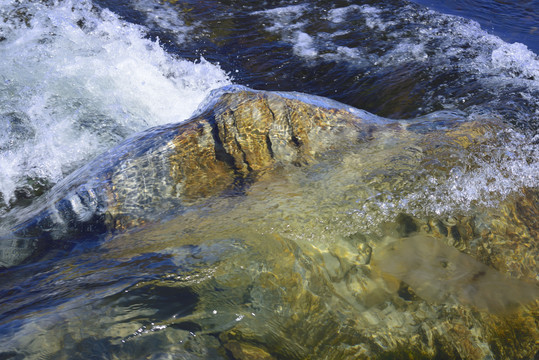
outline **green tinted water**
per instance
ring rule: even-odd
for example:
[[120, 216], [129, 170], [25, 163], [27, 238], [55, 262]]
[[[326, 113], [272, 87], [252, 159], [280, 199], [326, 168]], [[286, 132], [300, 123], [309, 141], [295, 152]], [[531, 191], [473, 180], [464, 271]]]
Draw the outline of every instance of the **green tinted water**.
[[[7, 337], [7, 349], [17, 349], [29, 358], [182, 358], [289, 359], [312, 358], [376, 358], [408, 356], [413, 358], [450, 357], [520, 356], [536, 352], [536, 303], [529, 304], [537, 295], [535, 284], [520, 282], [514, 278], [533, 279], [536, 274], [537, 252], [532, 213], [537, 211], [537, 191], [511, 195], [505, 200], [499, 194], [449, 212], [442, 206], [438, 215], [434, 206], [451, 202], [439, 184], [451, 183], [453, 168], [460, 166], [470, 173], [487, 175], [484, 156], [475, 152], [492, 143], [493, 135], [499, 136], [499, 124], [451, 123], [422, 135], [419, 123], [409, 127], [416, 130], [388, 129], [372, 135], [368, 142], [339, 146], [308, 167], [282, 166], [269, 171], [240, 195], [206, 199], [176, 217], [106, 239], [98, 249], [82, 250], [39, 274], [35, 294], [42, 288], [48, 295], [48, 306], [21, 314]], [[495, 297], [499, 285], [510, 290], [494, 313], [477, 298]], [[393, 241], [405, 241], [396, 256], [375, 255]], [[463, 281], [450, 274], [451, 266], [439, 266], [445, 262], [460, 268]], [[482, 281], [480, 261], [489, 266], [487, 281]], [[384, 260], [405, 269], [403, 274], [383, 265]], [[433, 241], [457, 251], [457, 255], [429, 244]], [[470, 286], [475, 297], [459, 298]], [[52, 289], [62, 296], [55, 302]], [[372, 267], [377, 258], [382, 265]]]

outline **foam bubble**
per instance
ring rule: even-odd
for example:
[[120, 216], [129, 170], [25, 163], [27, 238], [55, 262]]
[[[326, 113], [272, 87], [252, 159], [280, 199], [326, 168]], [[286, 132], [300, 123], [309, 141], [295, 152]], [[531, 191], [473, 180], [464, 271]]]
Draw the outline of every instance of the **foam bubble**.
[[253, 12], [253, 15], [257, 15], [262, 16], [268, 19], [272, 22], [271, 26], [266, 27], [267, 32], [276, 32], [283, 31], [288, 32], [302, 28], [305, 23], [298, 21], [307, 9], [307, 5], [303, 4], [304, 5], [294, 5]]
[[313, 43], [313, 38], [307, 34], [298, 30], [295, 34], [295, 43], [293, 47], [293, 50], [296, 55], [301, 56], [307, 58], [313, 58], [318, 55]]
[[362, 7], [358, 5], [351, 5], [349, 6], [340, 8], [336, 8], [329, 10], [327, 18], [334, 23], [341, 23], [345, 21], [346, 21], [346, 17], [348, 13], [360, 11]]
[[414, 87], [411, 101], [420, 101], [415, 112], [402, 98], [395, 99], [396, 117], [403, 113], [423, 114], [442, 109], [476, 112], [483, 108], [493, 112], [509, 121], [534, 129], [539, 129], [539, 104], [535, 100], [539, 94], [539, 57], [524, 45], [519, 43], [510, 44], [484, 30], [477, 22], [455, 16], [443, 14], [412, 4], [401, 6], [385, 3], [368, 5], [356, 5], [328, 8], [326, 16], [320, 16], [326, 9], [319, 7], [301, 7], [287, 13], [285, 18], [269, 12], [260, 12], [263, 22], [272, 21], [272, 26], [266, 26], [265, 30], [281, 36], [281, 40], [290, 44], [295, 55], [303, 59], [310, 66], [324, 66], [323, 62], [335, 62], [357, 72], [358, 88], [371, 81], [376, 81], [373, 88], [383, 88], [387, 77], [388, 95], [394, 87]]
[[396, 45], [393, 49], [389, 51], [377, 60], [377, 63], [383, 63], [392, 64], [405, 63], [413, 61], [420, 61], [422, 62], [428, 59], [428, 56], [422, 43], [414, 43], [410, 41], [404, 40], [403, 42]]
[[510, 44], [506, 43], [502, 43], [498, 48], [492, 51], [491, 59], [493, 67], [503, 70], [512, 74], [533, 80], [539, 80], [539, 60], [536, 54], [529, 50], [524, 44], [518, 43]]
[[366, 5], [361, 8], [361, 12], [365, 17], [367, 26], [372, 29], [378, 29], [384, 31], [390, 26], [395, 25], [395, 22], [391, 21], [384, 21], [380, 16], [381, 10], [378, 8]]
[[[166, 53], [159, 44], [146, 38], [143, 28], [123, 21], [110, 11], [96, 9], [89, 1], [66, 1], [50, 7], [39, 3], [30, 3], [20, 7], [15, 4], [3, 6], [0, 27], [2, 59], [0, 63], [0, 116], [6, 121], [4, 126], [17, 129], [0, 137], [0, 193], [6, 204], [15, 198], [15, 188], [29, 186], [29, 180], [38, 178], [47, 183], [54, 183], [91, 158], [133, 133], [155, 125], [181, 121], [188, 118], [205, 96], [213, 89], [230, 83], [228, 76], [217, 66], [202, 59], [197, 62], [186, 61]], [[29, 135], [21, 138], [20, 133]]]
[[[370, 195], [357, 200], [357, 207], [354, 211], [358, 217], [368, 219], [374, 224], [394, 218], [403, 212], [421, 217], [426, 216], [454, 216], [458, 214], [472, 214], [479, 208], [495, 208], [510, 196], [518, 193], [524, 188], [536, 188], [539, 181], [539, 136], [533, 137], [506, 126], [499, 128], [495, 125], [482, 136], [481, 145], [470, 146], [466, 151], [459, 149], [460, 145], [453, 149], [444, 134], [445, 129], [443, 120], [437, 125], [440, 115], [435, 113], [421, 118], [421, 124], [427, 126], [426, 133], [430, 133], [436, 127], [440, 137], [429, 138], [430, 146], [444, 150], [430, 154], [431, 150], [425, 151], [412, 145], [399, 150], [399, 159], [404, 159], [406, 166], [402, 166], [396, 170], [391, 170], [392, 158], [385, 158], [387, 169], [380, 170], [378, 162], [372, 173], [388, 171], [385, 178], [392, 179], [390, 185], [373, 183]], [[474, 115], [465, 118], [455, 113], [454, 120], [466, 122], [474, 119]], [[447, 112], [441, 112], [441, 116], [447, 120], [451, 115]], [[404, 188], [397, 186], [400, 182], [407, 184]], [[365, 178], [372, 176], [367, 170]], [[472, 133], [465, 135], [473, 137]], [[367, 220], [365, 226], [369, 226]]]
[[189, 40], [194, 34], [196, 30], [199, 30], [202, 25], [200, 22], [191, 22], [188, 26], [182, 17], [182, 14], [175, 6], [172, 2], [162, 2], [159, 7], [144, 0], [134, 0], [129, 2], [132, 7], [141, 13], [146, 15], [145, 25], [158, 29], [166, 29], [168, 34], [172, 34], [175, 38], [176, 43], [181, 44]]
[[306, 24], [301, 18], [308, 9], [306, 4], [301, 5], [293, 5], [284, 7], [280, 7], [262, 11], [256, 11], [251, 14], [261, 16], [270, 21], [272, 25], [264, 27], [267, 32], [280, 33], [288, 42], [292, 44], [293, 53], [298, 56], [307, 59], [313, 59], [318, 56], [318, 52], [314, 43], [315, 38], [302, 30]]
[[441, 214], [447, 214], [456, 209], [467, 211], [476, 206], [482, 206], [491, 207], [496, 206], [509, 195], [522, 188], [535, 188], [539, 182], [539, 146], [533, 143], [532, 139], [510, 128], [491, 135], [492, 143], [496, 143], [496, 138], [502, 138], [507, 142], [502, 146], [486, 146], [483, 154], [476, 154], [477, 168], [464, 171], [457, 168], [453, 169], [446, 180], [439, 179], [434, 184], [431, 195], [426, 201], [426, 206], [430, 212]]

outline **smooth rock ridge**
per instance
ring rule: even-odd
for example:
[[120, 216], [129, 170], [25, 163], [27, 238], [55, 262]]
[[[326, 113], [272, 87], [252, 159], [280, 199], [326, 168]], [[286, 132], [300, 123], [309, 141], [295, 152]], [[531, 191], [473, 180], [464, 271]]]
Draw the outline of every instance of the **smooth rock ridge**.
[[128, 139], [70, 175], [27, 209], [14, 209], [3, 221], [3, 227], [9, 229], [0, 239], [0, 266], [8, 267], [36, 259], [49, 249], [63, 247], [66, 241], [81, 239], [90, 234], [95, 235], [135, 227], [176, 214], [208, 197], [226, 194], [241, 194], [245, 187], [276, 166], [311, 164], [320, 153], [350, 141], [364, 141], [380, 126], [401, 127], [397, 122], [387, 120], [328, 99], [303, 94], [256, 91], [240, 86], [229, 86], [213, 92], [193, 117], [184, 122], [152, 128]]

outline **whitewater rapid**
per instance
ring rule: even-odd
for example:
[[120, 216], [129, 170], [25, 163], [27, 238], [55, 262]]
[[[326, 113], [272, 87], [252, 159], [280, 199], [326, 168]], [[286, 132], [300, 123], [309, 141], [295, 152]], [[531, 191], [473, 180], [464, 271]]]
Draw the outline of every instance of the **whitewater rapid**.
[[20, 5], [5, 1], [0, 6], [0, 51], [2, 57], [0, 64], [0, 177], [0, 202], [7, 206], [18, 196], [32, 196], [38, 187], [48, 188], [93, 157], [134, 133], [156, 125], [182, 121], [190, 116], [205, 96], [213, 89], [230, 83], [230, 78], [220, 67], [201, 58], [197, 61], [189, 61], [166, 52], [157, 40], [148, 39], [144, 28], [122, 20], [109, 10], [95, 8], [90, 1], [65, 1], [51, 7], [36, 2]]

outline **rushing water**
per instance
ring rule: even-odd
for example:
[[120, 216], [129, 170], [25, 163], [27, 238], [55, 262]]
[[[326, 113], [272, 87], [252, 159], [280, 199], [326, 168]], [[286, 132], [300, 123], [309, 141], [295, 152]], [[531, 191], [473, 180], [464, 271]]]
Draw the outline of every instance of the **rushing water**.
[[[367, 245], [382, 241], [390, 224], [406, 216], [433, 217], [440, 223], [451, 224], [453, 216], [469, 216], [488, 225], [482, 217], [524, 188], [537, 189], [539, 182], [539, 4], [535, 1], [341, 1], [295, 0], [269, 1], [202, 0], [168, 1], [34, 1], [0, 0], [0, 215], [5, 219], [46, 198], [46, 192], [83, 164], [136, 133], [154, 126], [187, 120], [211, 90], [230, 84], [239, 84], [262, 90], [296, 91], [324, 96], [389, 119], [418, 119], [425, 133], [448, 122], [494, 120], [508, 125], [488, 139], [474, 155], [447, 154], [449, 161], [440, 165], [419, 159], [418, 139], [382, 135], [366, 145], [351, 145], [347, 154], [330, 154], [314, 167], [288, 169], [253, 185], [248, 194], [215, 200], [153, 227], [112, 237], [97, 237], [68, 248], [57, 247], [43, 260], [0, 271], [0, 358], [150, 358], [213, 359], [236, 355], [229, 329], [265, 334], [263, 348], [289, 358], [301, 358], [305, 348], [323, 343], [323, 332], [336, 331], [338, 319], [323, 316], [309, 324], [309, 312], [325, 312], [317, 301], [326, 298], [341, 307], [344, 319], [359, 317], [375, 330], [384, 317], [405, 335], [410, 318], [388, 310], [367, 312], [367, 304], [343, 299], [363, 287], [356, 265], [368, 263]], [[303, 289], [297, 299], [281, 290], [287, 287]], [[308, 342], [297, 334], [307, 327], [314, 334]], [[528, 277], [537, 277], [537, 269], [528, 257], [521, 263], [536, 272]], [[279, 331], [288, 331], [284, 345]], [[286, 321], [298, 318], [297, 328]], [[445, 139], [433, 137], [430, 145]], [[0, 220], [2, 232], [8, 225]]]

